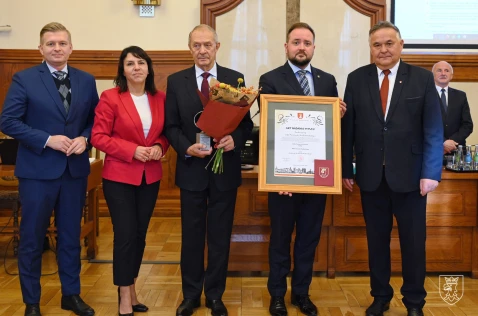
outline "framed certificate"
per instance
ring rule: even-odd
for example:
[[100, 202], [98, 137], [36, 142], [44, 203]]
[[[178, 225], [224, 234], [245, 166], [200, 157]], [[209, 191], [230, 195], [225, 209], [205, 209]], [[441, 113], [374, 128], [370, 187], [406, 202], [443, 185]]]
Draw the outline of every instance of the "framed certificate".
[[328, 97], [260, 94], [260, 107], [261, 113], [260, 130], [259, 169], [258, 190], [276, 192], [281, 191], [303, 193], [342, 194], [340, 115], [339, 98]]

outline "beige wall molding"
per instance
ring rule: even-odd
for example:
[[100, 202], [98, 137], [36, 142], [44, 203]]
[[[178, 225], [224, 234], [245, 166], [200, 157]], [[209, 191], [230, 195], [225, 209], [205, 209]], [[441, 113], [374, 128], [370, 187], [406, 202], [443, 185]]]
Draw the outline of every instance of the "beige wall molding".
[[216, 25], [216, 17], [230, 11], [239, 5], [244, 0], [201, 0], [200, 14], [201, 14], [200, 20], [201, 24], [207, 24], [215, 29]]
[[381, 21], [386, 20], [386, 0], [344, 0], [345, 3], [355, 10], [362, 14], [370, 17], [371, 26], [375, 25], [377, 22]]

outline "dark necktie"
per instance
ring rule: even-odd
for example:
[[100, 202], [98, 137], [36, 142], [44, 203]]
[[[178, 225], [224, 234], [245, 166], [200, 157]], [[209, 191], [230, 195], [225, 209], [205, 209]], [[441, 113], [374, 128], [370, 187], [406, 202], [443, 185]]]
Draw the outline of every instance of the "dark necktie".
[[383, 70], [384, 77], [380, 90], [380, 94], [382, 109], [385, 116], [386, 111], [388, 98], [389, 88], [389, 80], [388, 76], [391, 72], [391, 71], [387, 69], [388, 70]]
[[52, 73], [56, 76], [55, 77], [61, 82], [58, 88], [66, 113], [68, 114], [70, 106], [69, 102], [68, 101], [68, 96], [70, 93], [70, 91], [65, 82], [66, 76], [67, 78], [67, 73], [63, 71], [56, 71]]
[[203, 78], [201, 86], [201, 92], [205, 97], [209, 99], [209, 84], [207, 79], [210, 75], [210, 73], [206, 72], [205, 72], [200, 75], [203, 77]]
[[441, 90], [441, 100], [443, 107], [445, 111], [446, 113], [447, 111], [447, 104], [445, 92], [446, 91], [443, 87]]
[[311, 95], [311, 93], [308, 80], [306, 77], [307, 70], [300, 70], [296, 72], [299, 74], [299, 83], [304, 93], [304, 95], [309, 96]]

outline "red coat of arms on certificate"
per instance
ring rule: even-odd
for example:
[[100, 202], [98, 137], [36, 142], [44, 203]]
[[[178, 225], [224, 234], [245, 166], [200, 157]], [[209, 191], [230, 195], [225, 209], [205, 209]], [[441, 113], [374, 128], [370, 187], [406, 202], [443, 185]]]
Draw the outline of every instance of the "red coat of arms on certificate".
[[334, 167], [333, 160], [320, 160], [316, 159], [315, 161], [314, 159], [314, 185], [317, 186], [334, 186], [334, 173], [333, 175]]

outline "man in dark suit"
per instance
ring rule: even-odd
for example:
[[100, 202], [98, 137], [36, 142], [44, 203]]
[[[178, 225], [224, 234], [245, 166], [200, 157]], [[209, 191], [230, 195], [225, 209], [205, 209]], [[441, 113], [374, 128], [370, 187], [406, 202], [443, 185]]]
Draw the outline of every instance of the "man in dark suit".
[[353, 156], [355, 150], [356, 160], [356, 179], [360, 190], [367, 234], [371, 288], [374, 303], [366, 310], [366, 315], [382, 315], [389, 307], [389, 303], [393, 296], [393, 290], [389, 283], [391, 271], [390, 244], [393, 216], [397, 219], [401, 248], [403, 284], [401, 292], [409, 316], [423, 315], [426, 293], [424, 286], [425, 277], [426, 203], [427, 194], [436, 188], [441, 178], [443, 131], [439, 100], [435, 89], [432, 72], [407, 64], [400, 60], [403, 43], [398, 28], [389, 22], [380, 22], [369, 30], [369, 45], [374, 63], [357, 69], [348, 75], [344, 99], [347, 104], [347, 112], [342, 121], [343, 185], [352, 192], [353, 182]]
[[[169, 76], [167, 84], [165, 133], [170, 143], [177, 153], [176, 176], [176, 183], [180, 188], [182, 235], [181, 265], [183, 301], [178, 308], [176, 314], [181, 316], [192, 315], [194, 309], [200, 306], [200, 299], [203, 288], [206, 296], [206, 307], [211, 308], [213, 316], [227, 315], [227, 310], [222, 301], [226, 281], [229, 251], [237, 189], [241, 183], [241, 162], [240, 151], [253, 127], [249, 112], [244, 118], [236, 130], [223, 138], [213, 140], [218, 148], [224, 148], [224, 169], [222, 174], [213, 173], [210, 165], [206, 167], [212, 156], [213, 148], [206, 149], [206, 145], [196, 142], [196, 135], [202, 131], [195, 125], [197, 115], [204, 109], [196, 91], [201, 90], [207, 96], [211, 77], [235, 87], [239, 79], [244, 77], [241, 73], [219, 66], [215, 61], [216, 53], [220, 46], [216, 32], [208, 25], [198, 25], [189, 33], [189, 47], [195, 62], [194, 66]], [[208, 248], [207, 267], [204, 271], [204, 253], [206, 234]]]
[[22, 208], [22, 217], [20, 229], [20, 243], [18, 257], [19, 272], [23, 299], [26, 305], [25, 315], [39, 315], [41, 262], [44, 239], [53, 209], [54, 210], [58, 239], [57, 249], [58, 267], [62, 293], [61, 309], [70, 310], [79, 315], [94, 315], [94, 310], [82, 301], [80, 295], [80, 238], [82, 211], [85, 199], [87, 179], [90, 169], [87, 149], [94, 118], [94, 109], [99, 101], [94, 76], [66, 65], [72, 49], [70, 32], [62, 25], [54, 22], [44, 26], [40, 33], [40, 42], [39, 49], [45, 61], [41, 64], [16, 73], [6, 97], [0, 121], [0, 127], [3, 132], [19, 141], [19, 147], [15, 171], [15, 175], [19, 180], [19, 189]]
[[433, 66], [432, 70], [437, 91], [440, 98], [442, 118], [443, 118], [444, 138], [443, 146], [445, 154], [449, 154], [457, 148], [457, 145], [466, 145], [466, 138], [473, 132], [473, 124], [470, 112], [470, 108], [467, 99], [466, 93], [462, 91], [449, 87], [449, 83], [453, 77], [453, 68], [447, 61], [440, 61]]
[[[307, 315], [317, 315], [317, 309], [309, 297], [309, 288], [312, 278], [313, 263], [316, 249], [319, 242], [326, 201], [326, 195], [318, 194], [293, 194], [286, 192], [268, 193], [268, 205], [271, 223], [271, 232], [269, 250], [269, 259], [270, 271], [268, 281], [268, 288], [271, 298], [269, 310], [271, 315], [278, 316], [288, 315], [284, 300], [287, 289], [286, 277], [290, 271], [291, 265], [290, 246], [292, 233], [296, 225], [296, 237], [294, 245], [294, 269], [292, 277], [292, 286], [291, 301], [293, 305], [298, 306], [301, 312]], [[315, 34], [312, 28], [306, 23], [296, 23], [289, 28], [285, 45], [285, 50], [288, 60], [285, 64], [261, 76], [259, 82], [262, 94], [303, 95], [338, 97], [335, 76], [311, 66], [310, 62], [313, 56], [315, 48]], [[341, 101], [341, 113], [345, 112], [345, 104]]]

